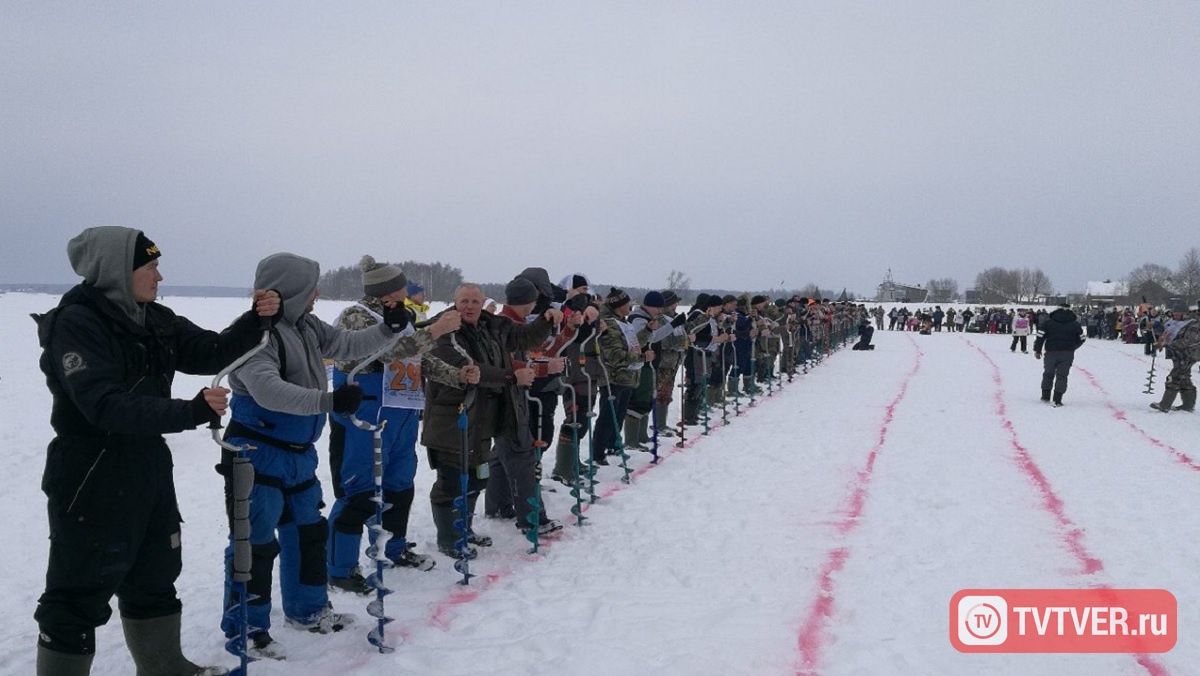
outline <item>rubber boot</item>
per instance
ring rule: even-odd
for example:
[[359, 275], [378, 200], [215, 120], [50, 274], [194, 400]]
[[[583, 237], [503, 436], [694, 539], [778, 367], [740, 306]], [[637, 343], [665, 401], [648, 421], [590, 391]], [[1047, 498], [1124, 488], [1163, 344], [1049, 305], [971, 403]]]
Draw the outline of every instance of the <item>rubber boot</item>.
[[629, 411], [626, 415], [623, 426], [623, 440], [626, 449], [639, 451], [646, 450], [646, 446], [641, 441], [641, 422], [646, 419], [644, 414]]
[[94, 656], [58, 652], [49, 649], [39, 644], [37, 648], [36, 667], [36, 676], [89, 676]]
[[577, 471], [578, 461], [576, 450], [570, 441], [564, 441], [560, 439], [556, 444], [555, 453], [555, 463], [552, 478], [567, 485], [574, 483], [578, 477]]
[[1195, 407], [1197, 392], [1194, 388], [1190, 390], [1181, 391], [1181, 396], [1182, 402], [1180, 406], [1175, 407], [1175, 410], [1186, 412], [1194, 412]]
[[121, 617], [127, 645], [135, 663], [137, 676], [214, 676], [228, 673], [225, 669], [217, 667], [202, 667], [191, 662], [181, 654], [180, 635], [181, 614], [177, 613], [169, 616], [140, 620]]
[[682, 420], [685, 425], [692, 426], [698, 424], [698, 406], [696, 401], [685, 398], [682, 404]]
[[667, 420], [668, 412], [668, 408], [665, 402], [660, 401], [655, 412], [655, 419], [659, 437], [673, 437], [674, 433], [668, 425]]
[[1161, 412], [1166, 413], [1170, 412], [1176, 398], [1179, 393], [1179, 390], [1167, 387], [1164, 391], [1161, 401], [1151, 403], [1150, 407]]
[[[457, 511], [452, 504], [448, 505], [432, 504], [432, 513], [437, 532], [437, 544], [440, 552], [455, 559], [462, 558], [462, 553], [454, 546], [460, 535], [454, 524], [457, 515]], [[468, 544], [466, 548], [466, 558], [475, 558], [477, 552], [474, 547]]]
[[707, 401], [710, 409], [719, 407], [722, 401], [721, 388], [718, 386], [709, 386], [707, 393]]
[[641, 444], [648, 449], [650, 448], [653, 442], [650, 432], [650, 414], [648, 413], [642, 416], [638, 422], [638, 438]]

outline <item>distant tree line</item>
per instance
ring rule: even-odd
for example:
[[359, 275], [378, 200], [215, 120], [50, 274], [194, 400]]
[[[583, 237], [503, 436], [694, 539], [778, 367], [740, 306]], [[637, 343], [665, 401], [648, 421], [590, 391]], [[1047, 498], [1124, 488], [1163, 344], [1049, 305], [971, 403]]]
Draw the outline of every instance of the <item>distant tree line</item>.
[[1152, 296], [1160, 288], [1167, 294], [1179, 297], [1185, 304], [1193, 306], [1200, 297], [1200, 250], [1193, 246], [1183, 256], [1175, 269], [1156, 263], [1146, 263], [1135, 268], [1122, 280], [1130, 296], [1137, 297], [1143, 295]]
[[[395, 264], [404, 271], [408, 280], [415, 281], [425, 288], [427, 300], [451, 302], [456, 288], [464, 281], [461, 269], [440, 262], [426, 263], [410, 261]], [[352, 300], [360, 298], [363, 294], [362, 279], [362, 272], [358, 265], [340, 267], [327, 271], [320, 277], [318, 288], [323, 297], [338, 300]]]
[[1013, 268], [991, 267], [977, 274], [974, 287], [981, 302], [988, 303], [1019, 302], [1030, 302], [1039, 297], [1054, 294], [1054, 287], [1047, 275], [1039, 268]]

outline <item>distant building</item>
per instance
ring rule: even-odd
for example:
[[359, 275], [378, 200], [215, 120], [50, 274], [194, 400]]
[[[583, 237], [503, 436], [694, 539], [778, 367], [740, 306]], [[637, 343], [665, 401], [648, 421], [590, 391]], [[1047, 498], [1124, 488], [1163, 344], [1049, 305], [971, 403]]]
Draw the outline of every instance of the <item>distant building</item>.
[[1117, 304], [1119, 298], [1123, 298], [1126, 294], [1126, 283], [1106, 280], [1102, 282], [1096, 281], [1088, 281], [1085, 293], [1085, 304], [1093, 306], [1105, 307]]
[[924, 303], [929, 291], [920, 287], [898, 283], [893, 280], [891, 270], [888, 269], [885, 280], [877, 286], [876, 301], [883, 302]]

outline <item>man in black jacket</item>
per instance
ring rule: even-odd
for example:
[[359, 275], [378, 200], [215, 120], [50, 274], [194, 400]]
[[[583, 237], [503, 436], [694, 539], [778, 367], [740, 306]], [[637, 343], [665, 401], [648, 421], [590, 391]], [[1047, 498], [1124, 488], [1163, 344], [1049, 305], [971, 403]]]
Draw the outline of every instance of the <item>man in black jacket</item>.
[[1064, 303], [1039, 322], [1034, 348], [1035, 358], [1041, 359], [1044, 351], [1045, 355], [1043, 376], [1041, 386], [1041, 401], [1050, 401], [1053, 393], [1053, 405], [1057, 407], [1062, 406], [1062, 397], [1067, 388], [1069, 371], [1073, 361], [1075, 350], [1084, 343], [1083, 330], [1076, 316]]
[[[256, 344], [261, 335], [255, 311], [244, 313], [222, 334], [204, 330], [156, 303], [159, 249], [141, 231], [115, 226], [87, 229], [68, 243], [68, 259], [84, 281], [66, 293], [54, 310], [36, 317], [42, 353], [40, 364], [53, 398], [51, 423], [56, 435], [49, 447], [42, 487], [48, 498], [50, 547], [46, 587], [34, 616], [39, 625], [37, 676], [88, 675], [95, 650], [95, 629], [111, 618], [110, 599], [116, 594], [127, 642], [139, 675], [218, 674], [225, 670], [197, 666], [182, 656], [179, 639], [181, 606], [173, 584], [181, 571], [180, 518], [173, 481], [171, 453], [161, 435], [193, 429], [220, 419], [227, 406], [227, 388], [203, 388], [191, 401], [170, 398], [174, 373], [214, 374]], [[256, 290], [253, 302], [259, 316], [274, 316], [279, 310], [278, 293]]]

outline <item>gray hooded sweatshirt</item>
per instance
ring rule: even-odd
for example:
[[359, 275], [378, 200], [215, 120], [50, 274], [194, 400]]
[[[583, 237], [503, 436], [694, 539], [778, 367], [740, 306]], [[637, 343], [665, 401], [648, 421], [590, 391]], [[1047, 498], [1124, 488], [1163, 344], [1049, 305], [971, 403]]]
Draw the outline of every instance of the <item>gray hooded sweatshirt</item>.
[[[380, 324], [358, 331], [349, 331], [327, 324], [307, 311], [309, 300], [319, 281], [320, 271], [318, 262], [294, 254], [278, 253], [267, 257], [258, 264], [255, 280], [255, 289], [276, 289], [282, 300], [282, 318], [269, 345], [231, 375], [230, 382], [233, 393], [252, 397], [260, 406], [273, 411], [298, 415], [311, 415], [331, 412], [333, 395], [328, 392], [324, 359], [347, 360], [364, 358], [390, 343], [394, 335], [386, 325]], [[281, 345], [286, 356], [286, 372], [281, 376]]]
[[99, 226], [86, 229], [68, 242], [67, 253], [74, 272], [82, 277], [85, 283], [92, 285], [101, 291], [105, 297], [116, 305], [138, 325], [144, 325], [145, 311], [144, 306], [135, 302], [132, 289], [132, 280], [134, 248], [138, 235], [142, 234], [140, 230], [119, 226]]

